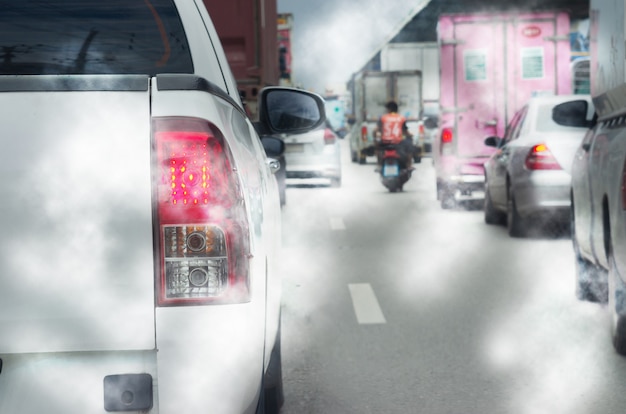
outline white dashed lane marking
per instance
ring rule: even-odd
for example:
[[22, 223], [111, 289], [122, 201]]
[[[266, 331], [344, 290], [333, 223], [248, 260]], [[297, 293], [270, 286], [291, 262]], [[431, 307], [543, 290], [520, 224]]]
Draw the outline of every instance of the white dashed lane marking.
[[370, 284], [366, 283], [361, 283], [357, 284], [348, 284], [356, 317], [359, 324], [383, 324], [387, 322], [382, 312], [375, 294]]

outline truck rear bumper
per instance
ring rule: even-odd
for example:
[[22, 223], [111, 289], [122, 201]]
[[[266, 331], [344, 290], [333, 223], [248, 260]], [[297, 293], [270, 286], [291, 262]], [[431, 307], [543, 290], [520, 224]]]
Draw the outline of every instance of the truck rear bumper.
[[471, 193], [475, 191], [484, 191], [485, 178], [484, 175], [453, 175], [446, 179], [438, 180], [438, 190], [440, 186], [442, 190], [452, 192], [459, 191], [462, 193]]

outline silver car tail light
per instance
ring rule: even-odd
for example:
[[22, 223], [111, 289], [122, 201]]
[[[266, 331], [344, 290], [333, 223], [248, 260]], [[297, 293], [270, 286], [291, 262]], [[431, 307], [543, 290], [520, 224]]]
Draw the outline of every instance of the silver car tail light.
[[249, 285], [249, 262], [250, 254], [248, 217], [240, 183], [228, 145], [217, 128], [204, 120], [193, 118], [172, 117], [153, 119], [153, 137], [156, 154], [156, 188], [158, 231], [158, 241], [157, 302], [159, 306], [198, 305], [247, 302], [250, 298]]
[[532, 147], [527, 156], [525, 160], [525, 167], [529, 170], [561, 170], [562, 168], [556, 159], [545, 144], [539, 144]]

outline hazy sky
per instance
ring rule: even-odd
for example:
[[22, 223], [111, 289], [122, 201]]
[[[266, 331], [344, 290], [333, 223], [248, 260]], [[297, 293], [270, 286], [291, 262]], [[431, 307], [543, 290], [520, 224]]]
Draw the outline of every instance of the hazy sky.
[[278, 0], [278, 13], [292, 13], [294, 17], [292, 48], [293, 57], [292, 77], [299, 86], [321, 93], [329, 86], [345, 83], [351, 75], [363, 66], [366, 62], [405, 21], [425, 0]]

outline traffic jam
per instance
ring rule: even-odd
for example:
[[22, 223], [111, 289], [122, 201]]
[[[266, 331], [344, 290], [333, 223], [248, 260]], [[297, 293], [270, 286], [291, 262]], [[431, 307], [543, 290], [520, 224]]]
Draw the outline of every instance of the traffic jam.
[[5, 147], [0, 268], [0, 413], [228, 413], [285, 414], [418, 413], [587, 414], [620, 412], [626, 405], [626, 117], [626, 0], [471, 1], [404, 0], [338, 0], [331, 5], [299, 0], [0, 0], [0, 136]]

